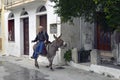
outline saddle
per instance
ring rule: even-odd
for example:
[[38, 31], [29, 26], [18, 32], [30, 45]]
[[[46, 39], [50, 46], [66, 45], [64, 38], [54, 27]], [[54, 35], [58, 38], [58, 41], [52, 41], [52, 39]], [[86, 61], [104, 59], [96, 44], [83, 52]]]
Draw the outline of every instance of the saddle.
[[45, 56], [49, 53], [47, 53], [48, 49], [48, 45], [52, 43], [49, 41], [45, 43], [45, 47], [44, 47], [42, 55]]
[[[39, 55], [46, 56], [47, 55], [48, 45], [49, 44], [51, 44], [51, 42], [49, 41], [45, 43], [45, 47], [43, 48], [43, 52]], [[37, 46], [38, 42], [33, 45], [33, 50], [35, 50], [36, 46]]]
[[45, 43], [45, 46], [43, 50], [43, 55], [46, 55], [48, 50], [48, 45], [52, 43], [49, 41]]

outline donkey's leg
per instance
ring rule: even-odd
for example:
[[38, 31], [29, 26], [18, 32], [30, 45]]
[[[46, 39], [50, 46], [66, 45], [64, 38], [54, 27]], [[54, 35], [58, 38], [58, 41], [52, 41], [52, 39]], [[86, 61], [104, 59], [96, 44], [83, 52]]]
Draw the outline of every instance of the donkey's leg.
[[54, 70], [52, 66], [53, 61], [51, 61], [50, 64], [50, 69], [53, 71]]
[[49, 68], [50, 66], [50, 58], [47, 57], [48, 61], [49, 61], [49, 65], [46, 66], [46, 68]]
[[53, 60], [53, 58], [51, 58], [50, 61], [50, 69], [53, 71], [54, 70], [52, 66]]
[[37, 63], [37, 59], [35, 59], [35, 67], [39, 68], [38, 61]]
[[51, 71], [52, 69], [53, 71], [52, 64], [53, 59], [52, 58], [48, 58], [49, 62], [49, 65], [45, 66], [48, 68], [50, 67]]

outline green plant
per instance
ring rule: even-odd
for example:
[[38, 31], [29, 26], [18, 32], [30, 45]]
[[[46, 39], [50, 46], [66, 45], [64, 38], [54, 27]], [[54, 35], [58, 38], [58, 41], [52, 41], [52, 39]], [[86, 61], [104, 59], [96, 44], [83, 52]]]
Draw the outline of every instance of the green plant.
[[71, 57], [72, 53], [70, 49], [64, 53], [64, 57], [65, 61], [69, 61], [68, 62], [72, 60], [72, 55]]

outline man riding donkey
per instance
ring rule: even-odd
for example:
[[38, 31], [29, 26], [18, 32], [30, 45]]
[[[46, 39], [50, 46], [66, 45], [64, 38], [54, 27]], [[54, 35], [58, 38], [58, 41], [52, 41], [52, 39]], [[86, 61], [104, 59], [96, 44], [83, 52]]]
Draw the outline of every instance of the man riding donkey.
[[[47, 57], [48, 61], [49, 61], [49, 65], [45, 67], [51, 68], [49, 69], [53, 70], [52, 66], [53, 60], [56, 54], [56, 52], [58, 49], [58, 48], [62, 47], [60, 48], [64, 47], [62, 48], [66, 47], [67, 44], [61, 39], [62, 34], [58, 37], [57, 38], [54, 34], [53, 37], [56, 39], [51, 42], [48, 41], [48, 37], [49, 39], [47, 32], [43, 30], [43, 27], [41, 26], [39, 26], [38, 30], [39, 28], [39, 32], [36, 37], [35, 40], [31, 41], [34, 42], [38, 42], [34, 45], [33, 50], [34, 48], [34, 52], [31, 58], [35, 59], [35, 67], [39, 68], [39, 66], [37, 60], [39, 55], [43, 55], [43, 56]], [[46, 45], [45, 47], [46, 43], [48, 45], [47, 48], [46, 50]]]
[[35, 47], [34, 52], [31, 58], [36, 60], [38, 58], [39, 54], [44, 55], [44, 57], [47, 53], [45, 45], [46, 44], [50, 41], [48, 41], [49, 37], [47, 33], [43, 28], [43, 26], [39, 26], [38, 29], [39, 31], [35, 39], [31, 41], [33, 42], [37, 42], [37, 45]]

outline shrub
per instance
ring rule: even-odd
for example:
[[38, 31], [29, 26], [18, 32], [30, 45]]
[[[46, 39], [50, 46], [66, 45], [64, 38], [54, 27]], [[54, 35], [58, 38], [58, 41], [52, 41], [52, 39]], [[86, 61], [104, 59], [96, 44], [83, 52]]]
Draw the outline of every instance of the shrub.
[[66, 61], [70, 62], [72, 59], [72, 53], [70, 49], [64, 53], [64, 57], [65, 61]]

